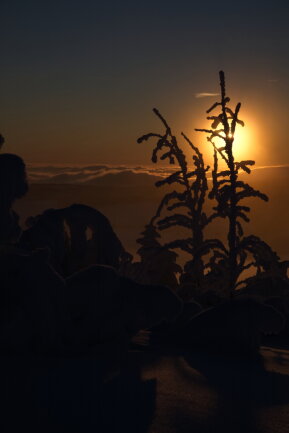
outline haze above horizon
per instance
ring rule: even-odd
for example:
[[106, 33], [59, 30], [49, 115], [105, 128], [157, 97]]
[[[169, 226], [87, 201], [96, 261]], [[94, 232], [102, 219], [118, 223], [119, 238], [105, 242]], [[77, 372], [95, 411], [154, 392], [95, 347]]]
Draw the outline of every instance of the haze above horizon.
[[137, 3], [128, 0], [103, 4], [90, 0], [54, 0], [45, 4], [32, 0], [24, 2], [3, 0], [1, 4], [1, 54], [2, 65], [0, 73], [1, 117], [0, 131], [7, 140], [2, 151], [18, 153], [29, 163], [58, 164], [89, 164], [93, 161], [109, 164], [136, 165], [149, 165], [152, 146], [136, 144], [137, 138], [147, 131], [162, 132], [162, 126], [150, 111], [157, 106], [178, 136], [182, 130], [205, 152], [208, 147], [201, 136], [194, 132], [194, 128], [204, 127], [206, 109], [217, 99], [219, 94], [218, 71], [222, 68], [226, 74], [228, 93], [234, 103], [240, 101], [242, 105], [240, 116], [254, 136], [241, 157], [255, 159], [258, 166], [289, 164], [289, 149], [286, 128], [289, 104], [289, 59], [286, 55], [289, 39], [289, 4], [286, 0], [274, 1], [232, 3], [226, 0], [219, 4], [210, 0], [204, 4], [168, 1]]

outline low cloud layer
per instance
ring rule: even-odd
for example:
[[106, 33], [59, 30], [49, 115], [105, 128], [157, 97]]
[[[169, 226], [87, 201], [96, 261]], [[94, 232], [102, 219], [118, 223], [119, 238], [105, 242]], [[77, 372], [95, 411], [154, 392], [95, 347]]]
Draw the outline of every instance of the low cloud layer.
[[[125, 166], [94, 165], [84, 166], [54, 166], [50, 165], [44, 166], [31, 165], [27, 167], [30, 183], [39, 184], [73, 184], [96, 185], [114, 185], [125, 186], [150, 185], [154, 182], [170, 174], [176, 170], [176, 167], [157, 167], [152, 166], [148, 167], [140, 166], [129, 167]], [[265, 167], [257, 167], [253, 169], [257, 177], [263, 173], [268, 176], [270, 171], [270, 176], [275, 175], [288, 175], [289, 170], [288, 166], [269, 166]]]
[[30, 184], [31, 183], [46, 184], [76, 184], [99, 185], [109, 184], [128, 185], [150, 184], [155, 181], [172, 173], [174, 170], [173, 168], [151, 167], [143, 167], [139, 166], [133, 167], [101, 165], [79, 166], [43, 166], [31, 165], [27, 167]]

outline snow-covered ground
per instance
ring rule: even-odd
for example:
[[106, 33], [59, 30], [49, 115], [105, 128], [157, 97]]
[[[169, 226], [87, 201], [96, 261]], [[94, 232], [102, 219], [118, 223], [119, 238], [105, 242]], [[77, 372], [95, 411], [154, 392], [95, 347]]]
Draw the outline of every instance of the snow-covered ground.
[[99, 356], [85, 357], [47, 358], [1, 357], [1, 406], [0, 431], [18, 433], [25, 430], [36, 433], [122, 433], [211, 433], [215, 432], [270, 433], [281, 433], [289, 431], [289, 351], [262, 346], [260, 359], [255, 362], [243, 359], [228, 359], [220, 355], [212, 356], [191, 352], [182, 356], [149, 348], [131, 350], [119, 373], [114, 372], [104, 377], [105, 363], [99, 361]]
[[161, 356], [143, 370], [143, 377], [147, 379], [156, 379], [156, 406], [153, 420], [149, 433], [207, 433], [211, 432], [274, 433], [289, 432], [289, 351], [262, 347], [261, 352], [262, 357], [258, 363], [242, 360], [225, 359], [221, 355], [213, 359], [203, 355], [192, 354], [186, 357], [172, 356]]

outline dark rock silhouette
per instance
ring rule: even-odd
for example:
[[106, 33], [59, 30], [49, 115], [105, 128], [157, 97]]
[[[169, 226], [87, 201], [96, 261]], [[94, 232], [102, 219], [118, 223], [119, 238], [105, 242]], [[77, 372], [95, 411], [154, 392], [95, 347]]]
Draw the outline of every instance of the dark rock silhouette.
[[92, 207], [80, 204], [74, 204], [70, 206], [62, 209], [51, 209], [47, 210], [42, 214], [34, 218], [29, 218], [27, 222], [28, 228], [23, 234], [21, 238], [21, 245], [29, 249], [33, 249], [43, 247], [48, 247], [51, 252], [51, 262], [56, 269], [63, 275], [70, 275], [74, 272], [79, 270], [92, 264], [101, 264], [108, 265], [118, 268], [121, 262], [132, 259], [130, 254], [126, 252], [120, 241], [114, 231], [108, 219], [100, 212]]
[[289, 331], [289, 299], [288, 299], [284, 297], [273, 296], [266, 299], [265, 299], [264, 303], [267, 305], [271, 306], [281, 313], [285, 319], [285, 323], [284, 328], [282, 331], [282, 333], [286, 334], [287, 339], [288, 339]]
[[20, 237], [21, 231], [18, 221], [19, 217], [12, 209], [14, 201], [24, 196], [28, 190], [28, 185], [26, 177], [26, 169], [23, 161], [19, 156], [12, 154], [7, 153], [3, 154], [0, 154], [0, 243], [16, 243]]
[[191, 301], [183, 303], [183, 308], [180, 314], [174, 320], [169, 323], [165, 322], [158, 325], [153, 328], [151, 333], [149, 337], [152, 341], [156, 341], [170, 343], [175, 343], [175, 338], [178, 333], [183, 333], [186, 327], [195, 316], [199, 314], [202, 310], [202, 306], [198, 303], [192, 300]]
[[[17, 433], [23, 429], [34, 432], [86, 433], [90, 432], [115, 433], [122, 431], [130, 433], [145, 433], [150, 426], [155, 408], [156, 380], [142, 380], [137, 362], [126, 359], [128, 337], [124, 327], [124, 312], [116, 319], [118, 307], [122, 305], [116, 298], [120, 296], [120, 278], [112, 268], [101, 267], [103, 272], [95, 269], [77, 273], [67, 283], [73, 294], [71, 281], [78, 282], [78, 297], [75, 301], [91, 328], [79, 327], [76, 322], [82, 319], [75, 315], [65, 280], [48, 264], [48, 249], [29, 252], [11, 245], [0, 245], [0, 355], [1, 361], [0, 384], [0, 399], [1, 409], [0, 432]], [[71, 322], [67, 307], [75, 320]], [[83, 344], [80, 354], [80, 339]], [[87, 285], [92, 290], [86, 291]], [[91, 298], [96, 301], [92, 305]]]
[[205, 350], [228, 353], [234, 353], [238, 355], [247, 354], [255, 354], [259, 348], [260, 342], [260, 337], [262, 333], [278, 333], [284, 328], [284, 318], [279, 312], [270, 306], [262, 304], [252, 299], [243, 299], [241, 300], [234, 300], [225, 302], [215, 307], [206, 310], [200, 313], [191, 320], [183, 331], [177, 335], [185, 344], [194, 347], [203, 347]]
[[80, 349], [107, 341], [122, 341], [125, 346], [130, 337], [134, 335], [140, 330], [149, 328], [165, 320], [172, 320], [180, 314], [182, 307], [182, 302], [169, 288], [162, 286], [141, 285], [127, 278], [121, 276], [112, 268], [104, 266], [92, 266], [73, 275], [67, 279], [67, 302], [69, 311], [75, 327], [75, 336]]
[[1, 313], [0, 324], [0, 347], [1, 353], [17, 352], [18, 353], [29, 352], [46, 353], [59, 351], [66, 335], [71, 332], [69, 328], [70, 321], [67, 313], [65, 302], [65, 281], [55, 272], [46, 259], [47, 251], [37, 251], [33, 253], [28, 253], [14, 247], [2, 247], [0, 254]]
[[179, 315], [174, 324], [175, 328], [182, 329], [184, 329], [193, 318], [202, 311], [202, 306], [198, 303], [192, 300], [183, 304], [183, 310], [181, 314]]
[[123, 310], [121, 300], [119, 276], [116, 271], [112, 268], [104, 266], [93, 266], [74, 274], [66, 280], [67, 284], [66, 295], [68, 310], [74, 326], [73, 345], [77, 351], [84, 352], [90, 349], [94, 350], [97, 345], [104, 343], [120, 343], [120, 356], [127, 350], [129, 341], [127, 332], [125, 328]]
[[46, 249], [29, 253], [11, 246], [1, 250], [0, 261], [1, 303], [0, 348], [2, 352], [23, 352], [52, 353], [56, 351], [89, 353], [99, 349], [99, 345], [104, 344], [112, 345], [114, 349], [120, 356], [124, 356], [128, 348], [129, 338], [141, 329], [149, 328], [165, 320], [172, 320], [181, 312], [182, 302], [170, 289], [162, 286], [149, 286], [141, 285], [119, 275], [113, 268], [105, 266], [92, 266], [74, 274], [66, 280], [60, 277], [48, 263]]
[[138, 331], [144, 329], [149, 329], [163, 322], [169, 323], [177, 318], [181, 314], [183, 307], [183, 302], [170, 288], [161, 285], [141, 284], [135, 282], [125, 277], [120, 277], [120, 289], [123, 298], [126, 324], [129, 335], [133, 335]]

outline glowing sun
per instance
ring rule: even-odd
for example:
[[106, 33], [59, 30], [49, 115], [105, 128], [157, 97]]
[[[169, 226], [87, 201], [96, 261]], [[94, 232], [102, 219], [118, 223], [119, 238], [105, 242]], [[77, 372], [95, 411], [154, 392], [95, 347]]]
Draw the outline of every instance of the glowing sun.
[[[239, 161], [248, 159], [252, 159], [252, 156], [255, 156], [255, 148], [256, 138], [255, 129], [252, 125], [252, 121], [248, 120], [247, 122], [245, 119], [245, 126], [237, 125], [234, 136], [233, 146], [233, 150], [234, 160]], [[224, 147], [225, 143], [221, 138], [215, 137], [214, 142], [218, 148]], [[227, 137], [232, 138], [231, 133]], [[211, 144], [208, 142], [207, 146]]]
[[252, 148], [254, 141], [254, 132], [253, 130], [246, 122], [244, 127], [240, 126], [237, 126], [235, 133], [235, 135], [233, 145], [233, 152], [236, 160], [249, 159], [250, 153], [250, 149]]

